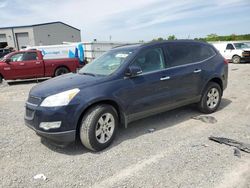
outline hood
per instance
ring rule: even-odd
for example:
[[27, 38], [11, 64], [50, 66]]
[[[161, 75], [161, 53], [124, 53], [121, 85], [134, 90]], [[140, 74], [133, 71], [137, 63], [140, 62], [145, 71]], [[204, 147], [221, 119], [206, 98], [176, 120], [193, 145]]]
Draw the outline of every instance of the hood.
[[33, 87], [30, 92], [30, 95], [42, 98], [68, 90], [76, 88], [82, 89], [88, 86], [93, 85], [105, 80], [105, 77], [86, 75], [69, 73], [46, 81]]
[[250, 48], [245, 48], [242, 50], [246, 51], [250, 51]]

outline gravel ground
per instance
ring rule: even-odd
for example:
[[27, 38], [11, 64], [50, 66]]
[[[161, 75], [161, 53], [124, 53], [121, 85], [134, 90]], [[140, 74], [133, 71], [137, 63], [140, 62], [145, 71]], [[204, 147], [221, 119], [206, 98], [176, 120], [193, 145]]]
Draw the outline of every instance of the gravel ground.
[[[250, 187], [250, 154], [241, 152], [241, 158], [234, 156], [234, 148], [207, 140], [209, 136], [221, 136], [230, 138], [250, 144], [250, 64], [244, 64], [236, 65], [230, 64], [229, 84], [219, 110], [210, 116], [214, 117], [213, 121], [204, 122], [195, 117], [202, 115], [192, 106], [184, 107], [132, 123], [127, 129], [120, 129], [115, 142], [107, 149], [101, 152], [94, 153], [87, 150], [79, 144], [73, 144], [65, 148], [59, 148], [52, 145], [47, 141], [39, 137], [31, 130], [24, 125], [24, 104], [30, 88], [38, 83], [35, 81], [7, 83], [0, 85], [0, 181], [0, 187], [158, 187], [201, 187], [205, 188], [216, 187], [220, 188], [229, 187], [241, 188]], [[41, 173], [47, 177], [46, 181], [32, 178]], [[152, 128], [156, 129], [151, 134], [147, 131]]]

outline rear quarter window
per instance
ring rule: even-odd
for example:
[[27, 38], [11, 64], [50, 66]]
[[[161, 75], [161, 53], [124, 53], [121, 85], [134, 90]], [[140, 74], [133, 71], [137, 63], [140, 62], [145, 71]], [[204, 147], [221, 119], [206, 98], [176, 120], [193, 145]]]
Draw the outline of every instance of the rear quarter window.
[[205, 60], [215, 55], [216, 54], [214, 50], [209, 46], [198, 44], [183, 44], [179, 43], [181, 44], [172, 44], [166, 45], [165, 49], [168, 57], [168, 63], [171, 67], [176, 66], [184, 65], [199, 62]]

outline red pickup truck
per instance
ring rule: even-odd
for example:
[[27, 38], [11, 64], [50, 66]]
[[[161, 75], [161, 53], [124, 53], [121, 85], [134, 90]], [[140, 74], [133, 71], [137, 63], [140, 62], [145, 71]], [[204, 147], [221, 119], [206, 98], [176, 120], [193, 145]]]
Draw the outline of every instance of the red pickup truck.
[[5, 56], [4, 58], [0, 59], [0, 84], [4, 78], [6, 80], [24, 79], [33, 78], [47, 77], [51, 77], [58, 76], [70, 72], [75, 72], [80, 67], [79, 60], [76, 58], [54, 59], [43, 59], [43, 55], [42, 55], [41, 51], [34, 50], [24, 51], [13, 52]]

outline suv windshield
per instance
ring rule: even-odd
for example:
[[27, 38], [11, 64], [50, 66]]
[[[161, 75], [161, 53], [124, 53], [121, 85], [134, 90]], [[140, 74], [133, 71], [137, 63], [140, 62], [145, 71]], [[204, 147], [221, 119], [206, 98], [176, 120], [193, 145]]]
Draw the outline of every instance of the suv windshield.
[[79, 72], [81, 74], [99, 75], [106, 76], [111, 74], [115, 72], [126, 59], [132, 54], [134, 50], [132, 49], [123, 49], [121, 50], [112, 50], [104, 54], [92, 62], [84, 66]]
[[247, 44], [243, 43], [234, 43], [235, 48], [238, 49], [249, 48], [249, 46]]

